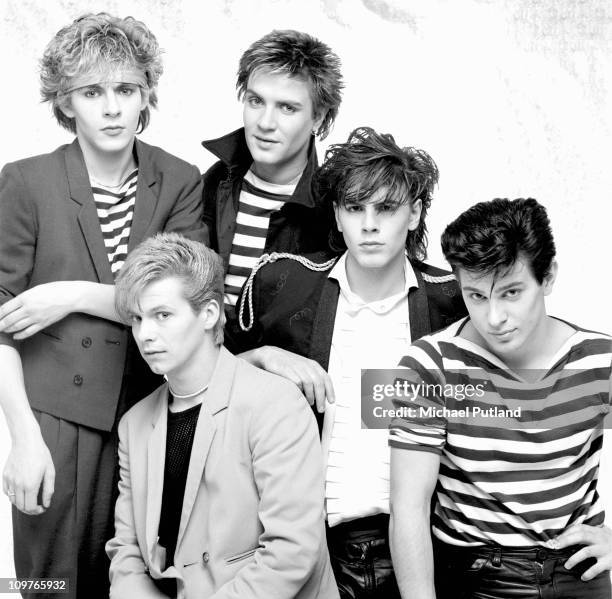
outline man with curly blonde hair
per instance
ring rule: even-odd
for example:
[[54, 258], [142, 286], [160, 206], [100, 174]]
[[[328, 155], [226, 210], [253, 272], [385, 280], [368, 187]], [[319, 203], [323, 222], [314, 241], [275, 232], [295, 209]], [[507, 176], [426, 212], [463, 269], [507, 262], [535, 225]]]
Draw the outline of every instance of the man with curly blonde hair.
[[104, 13], [84, 15], [57, 33], [47, 47], [41, 61], [41, 91], [60, 125], [76, 135], [75, 140], [51, 153], [7, 164], [0, 174], [0, 370], [0, 401], [13, 442], [3, 475], [3, 490], [12, 503], [16, 573], [19, 578], [64, 578], [71, 597], [108, 597], [108, 565], [103, 546], [112, 533], [112, 510], [116, 495], [116, 424], [123, 412], [157, 383], [142, 362], [114, 308], [114, 279], [129, 251], [142, 240], [163, 229], [176, 231], [206, 242], [208, 233], [202, 223], [200, 174], [196, 168], [134, 137], [148, 125], [151, 107], [157, 106], [156, 88], [162, 69], [159, 45], [147, 26], [131, 17], [122, 19]]

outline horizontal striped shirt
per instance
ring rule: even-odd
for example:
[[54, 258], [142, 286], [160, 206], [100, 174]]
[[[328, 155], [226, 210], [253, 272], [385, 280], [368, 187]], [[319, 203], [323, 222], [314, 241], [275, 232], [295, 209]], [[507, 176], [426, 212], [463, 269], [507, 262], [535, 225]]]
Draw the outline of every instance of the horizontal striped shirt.
[[133, 218], [138, 176], [138, 169], [135, 169], [118, 189], [114, 189], [103, 186], [96, 182], [91, 181], [93, 195], [106, 249], [112, 272], [115, 276], [121, 268], [127, 256], [128, 244]]
[[245, 282], [264, 251], [271, 215], [282, 207], [286, 201], [290, 200], [297, 183], [282, 185], [269, 183], [257, 177], [250, 169], [244, 177], [239, 198], [239, 204], [236, 221], [236, 226], [229, 259], [229, 266], [225, 279], [225, 302], [226, 308], [234, 306]]
[[490, 544], [505, 546], [552, 546], [550, 542], [572, 524], [603, 524], [604, 512], [596, 488], [603, 435], [603, 418], [609, 412], [612, 338], [603, 334], [578, 329], [559, 349], [547, 370], [526, 378], [510, 369], [491, 353], [459, 335], [466, 318], [438, 333], [422, 338], [412, 345], [400, 365], [406, 369], [399, 378], [415, 386], [407, 387], [393, 399], [394, 407], [405, 410], [392, 422], [389, 442], [392, 447], [440, 453], [440, 467], [436, 491], [437, 503], [432, 521], [434, 534], [445, 543], [462, 546]]

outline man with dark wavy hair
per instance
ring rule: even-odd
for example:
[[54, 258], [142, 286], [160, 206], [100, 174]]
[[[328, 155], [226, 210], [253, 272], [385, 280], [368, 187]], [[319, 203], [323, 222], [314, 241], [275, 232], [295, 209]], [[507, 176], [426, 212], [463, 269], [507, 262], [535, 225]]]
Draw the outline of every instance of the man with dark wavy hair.
[[[50, 153], [7, 164], [0, 174], [0, 402], [13, 440], [3, 475], [3, 490], [13, 505], [15, 567], [18, 578], [66, 578], [70, 597], [108, 597], [108, 564], [103, 545], [112, 532], [112, 510], [116, 493], [116, 423], [124, 410], [149, 391], [156, 382], [136, 351], [114, 309], [114, 278], [130, 250], [143, 239], [163, 229], [178, 231], [203, 241], [207, 239], [201, 208], [201, 181], [198, 169], [167, 153], [135, 138], [149, 122], [150, 107], [157, 104], [156, 88], [162, 71], [161, 52], [155, 36], [141, 21], [101, 13], [84, 15], [59, 31], [47, 46], [41, 61], [41, 93], [60, 125], [77, 136], [74, 141]], [[36, 597], [64, 589], [57, 586], [38, 590]]]
[[243, 101], [243, 127], [221, 138], [203, 142], [204, 147], [220, 159], [203, 175], [205, 221], [211, 230], [211, 247], [221, 255], [225, 266], [225, 304], [230, 328], [235, 320], [234, 307], [240, 290], [260, 256], [269, 251], [300, 253], [317, 251], [325, 247], [330, 224], [322, 216], [311, 180], [318, 165], [314, 138], [325, 139], [337, 115], [343, 86], [339, 59], [328, 46], [307, 33], [291, 30], [275, 30], [256, 41], [245, 51], [240, 60], [236, 85], [239, 99]]
[[422, 262], [426, 248], [425, 221], [439, 173], [432, 158], [423, 150], [398, 146], [392, 136], [364, 127], [353, 131], [346, 142], [329, 148], [317, 179], [322, 201], [336, 225], [328, 252], [303, 256], [278, 253], [263, 257], [255, 274], [245, 286], [239, 306], [240, 323], [245, 331], [242, 343], [243, 357], [260, 367], [289, 378], [302, 389], [309, 401], [325, 412], [322, 424], [322, 441], [326, 474], [326, 510], [330, 555], [341, 598], [398, 598], [388, 544], [389, 501], [389, 454], [385, 430], [361, 430], [361, 368], [394, 368], [410, 341], [448, 325], [465, 312], [453, 275]]
[[[535, 199], [499, 199], [474, 205], [448, 226], [442, 237], [442, 249], [459, 282], [469, 315], [442, 331], [415, 341], [401, 363], [411, 384], [427, 383], [415, 398], [396, 398], [397, 405], [407, 410], [391, 426], [391, 550], [403, 598], [452, 599], [459, 597], [582, 599], [611, 597], [609, 571], [612, 561], [612, 534], [603, 526], [604, 512], [596, 487], [603, 434], [602, 415], [609, 409], [612, 341], [608, 335], [587, 330], [546, 314], [545, 297], [552, 292], [557, 272], [554, 241], [546, 210]], [[472, 386], [471, 399], [445, 391], [459, 384]], [[433, 493], [436, 499], [430, 530], [430, 506]]]

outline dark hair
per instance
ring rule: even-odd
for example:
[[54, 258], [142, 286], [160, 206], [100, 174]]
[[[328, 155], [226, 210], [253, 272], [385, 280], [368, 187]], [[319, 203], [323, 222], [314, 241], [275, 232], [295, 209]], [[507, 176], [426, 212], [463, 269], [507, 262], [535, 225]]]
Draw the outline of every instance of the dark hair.
[[309, 34], [293, 30], [274, 30], [253, 43], [240, 57], [236, 87], [238, 91], [238, 98], [242, 99], [246, 91], [250, 75], [259, 70], [264, 70], [275, 73], [284, 73], [291, 77], [301, 78], [309, 84], [314, 111], [317, 116], [324, 114], [323, 122], [316, 133], [322, 140], [327, 136], [336, 117], [342, 97], [341, 93], [343, 86], [339, 57], [328, 46]]
[[183, 294], [195, 314], [199, 313], [209, 301], [215, 300], [219, 307], [220, 316], [213, 329], [215, 344], [222, 345], [224, 336], [223, 329], [225, 323], [224, 306], [224, 278], [222, 261], [218, 254], [201, 243], [184, 237], [177, 233], [169, 232], [158, 234], [145, 240], [129, 253], [116, 280], [115, 305], [117, 312], [124, 322], [128, 322], [130, 314], [138, 306], [140, 294], [147, 285], [165, 278], [176, 277], [183, 282]]
[[454, 270], [460, 268], [485, 275], [493, 272], [497, 276], [503, 276], [514, 264], [521, 254], [526, 257], [535, 279], [541, 284], [548, 273], [555, 254], [555, 246], [548, 216], [545, 208], [533, 198], [519, 198], [514, 200], [500, 199], [478, 203], [464, 212], [446, 228], [442, 236], [442, 250], [447, 260]]
[[[348, 203], [367, 203], [376, 191], [386, 188], [389, 201], [397, 206], [420, 200], [422, 205], [419, 225], [416, 230], [408, 232], [406, 246], [409, 257], [413, 259], [424, 259], [426, 255], [427, 240], [425, 219], [432, 200], [433, 190], [439, 179], [438, 169], [434, 161], [425, 151], [410, 147], [399, 148], [391, 134], [380, 134], [368, 127], [359, 127], [351, 133], [346, 143], [333, 145], [326, 151], [324, 163], [318, 171], [317, 183], [322, 205], [331, 213], [333, 203], [343, 206]], [[333, 251], [344, 251], [346, 246], [340, 233], [334, 229], [330, 236], [330, 245]]]
[[51, 103], [53, 112], [60, 125], [76, 134], [75, 119], [64, 114], [61, 107], [71, 99], [65, 94], [71, 86], [71, 82], [76, 76], [98, 70], [104, 73], [120, 68], [133, 67], [141, 70], [146, 80], [148, 97], [148, 105], [141, 111], [139, 121], [139, 131], [145, 130], [150, 118], [150, 107], [157, 107], [157, 83], [163, 71], [160, 48], [155, 37], [145, 24], [131, 17], [119, 18], [106, 13], [83, 15], [64, 28], [60, 29], [47, 46], [40, 62], [40, 78], [42, 99]]

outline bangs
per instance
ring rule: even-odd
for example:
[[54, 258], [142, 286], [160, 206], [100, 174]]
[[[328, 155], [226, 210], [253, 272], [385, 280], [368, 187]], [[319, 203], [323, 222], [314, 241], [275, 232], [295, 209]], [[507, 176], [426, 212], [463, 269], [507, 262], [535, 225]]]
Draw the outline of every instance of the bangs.
[[385, 189], [384, 197], [377, 198], [377, 202], [384, 201], [395, 209], [411, 202], [410, 186], [405, 174], [393, 165], [372, 163], [372, 164], [354, 170], [347, 176], [345, 188], [339, 190], [338, 204], [342, 206], [349, 204], [367, 204], [372, 202], [375, 195]]

